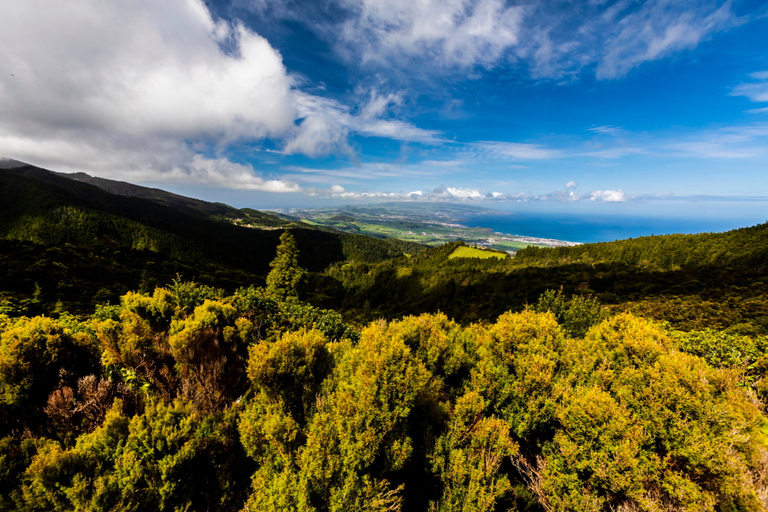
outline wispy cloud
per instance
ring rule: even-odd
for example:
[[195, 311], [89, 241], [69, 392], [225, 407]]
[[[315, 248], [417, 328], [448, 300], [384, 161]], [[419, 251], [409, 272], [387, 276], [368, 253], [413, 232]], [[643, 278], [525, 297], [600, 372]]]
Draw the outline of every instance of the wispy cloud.
[[625, 130], [620, 127], [609, 125], [600, 126], [589, 128], [588, 131], [596, 134], [605, 135], [618, 135], [623, 134]]
[[[401, 79], [407, 80], [497, 66], [516, 61], [525, 63], [534, 78], [561, 78], [574, 75], [586, 68], [594, 68], [598, 79], [611, 79], [620, 77], [646, 62], [658, 60], [695, 47], [719, 31], [724, 31], [750, 19], [734, 14], [732, 0], [653, 0], [638, 2], [627, 0], [579, 2], [548, 0], [511, 5], [501, 0], [324, 0], [307, 4], [277, 0], [242, 0], [238, 3], [258, 11], [262, 15], [289, 18], [303, 22], [321, 37], [325, 38], [348, 63], [367, 69], [399, 70]], [[334, 16], [323, 16], [332, 11]]]
[[334, 100], [300, 92], [296, 92], [298, 116], [301, 120], [289, 136], [283, 150], [287, 154], [301, 153], [313, 157], [335, 153], [353, 155], [353, 151], [348, 141], [350, 134], [355, 133], [368, 137], [380, 137], [405, 142], [415, 142], [434, 145], [443, 143], [444, 139], [438, 131], [421, 129], [411, 123], [402, 120], [384, 117], [387, 113], [389, 106], [398, 103], [399, 99], [396, 95], [379, 96], [376, 91], [372, 91], [367, 102], [362, 104], [357, 113], [353, 112], [351, 107]]
[[467, 151], [477, 157], [487, 156], [497, 158], [508, 158], [520, 160], [537, 160], [558, 158], [562, 156], [562, 152], [558, 150], [548, 148], [539, 144], [520, 143], [495, 141], [482, 141], [468, 145]]
[[683, 156], [691, 156], [699, 158], [740, 159], [752, 158], [766, 154], [765, 149], [760, 147], [735, 147], [728, 144], [717, 141], [701, 141], [699, 142], [682, 142], [670, 145], [667, 147]]
[[[749, 76], [755, 81], [742, 83], [735, 87], [731, 93], [731, 95], [738, 96], [744, 96], [753, 102], [768, 102], [768, 71], [762, 71], [760, 72], [753, 73]], [[749, 113], [758, 113], [768, 110], [768, 109], [760, 109], [750, 110]]]
[[425, 0], [416, 2], [409, 0], [343, 0], [342, 4], [353, 13], [343, 23], [339, 41], [348, 52], [353, 48], [363, 62], [372, 62], [397, 66], [403, 63], [404, 58], [422, 58], [429, 56], [437, 65], [445, 67], [484, 65], [494, 64], [503, 55], [505, 50], [518, 43], [519, 29], [525, 10], [522, 6], [507, 7], [502, 0]]
[[603, 159], [616, 159], [631, 155], [636, 155], [638, 154], [647, 153], [647, 151], [643, 149], [635, 147], [623, 147], [619, 147], [609, 148], [605, 149], [585, 152], [579, 155], [584, 156], [595, 157]]
[[[701, 2], [688, 0], [658, 0], [643, 3], [639, 9], [622, 16], [615, 20], [615, 28], [609, 36], [605, 50], [600, 57], [596, 73], [598, 78], [615, 78], [625, 75], [632, 69], [645, 62], [657, 60], [679, 51], [693, 48], [717, 31], [729, 29], [740, 22], [732, 11], [732, 2], [727, 1], [721, 5], [712, 1]], [[631, 9], [628, 4], [623, 4], [624, 9]]]
[[587, 157], [611, 160], [615, 160], [627, 157], [650, 156], [670, 158], [727, 159], [741, 159], [758, 158], [768, 154], [766, 147], [768, 140], [768, 123], [753, 123], [740, 126], [726, 126], [716, 129], [695, 130], [679, 133], [658, 133], [653, 135], [646, 133], [635, 133], [624, 130], [618, 142], [596, 144], [599, 149], [591, 149], [587, 151], [579, 151], [573, 147], [562, 150], [564, 154], [571, 156]]
[[743, 159], [761, 157], [767, 155], [766, 144], [768, 137], [768, 123], [756, 123], [750, 125], [742, 126], [726, 127], [715, 130], [710, 130], [688, 136], [665, 146], [673, 155], [698, 158]]

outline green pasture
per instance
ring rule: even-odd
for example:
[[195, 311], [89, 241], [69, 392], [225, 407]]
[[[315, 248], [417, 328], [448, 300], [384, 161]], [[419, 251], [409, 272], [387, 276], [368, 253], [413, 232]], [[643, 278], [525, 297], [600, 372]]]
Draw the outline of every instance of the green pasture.
[[503, 259], [507, 257], [507, 254], [490, 250], [486, 250], [465, 246], [460, 246], [448, 257], [449, 259], [460, 258], [474, 258], [485, 259], [494, 258]]

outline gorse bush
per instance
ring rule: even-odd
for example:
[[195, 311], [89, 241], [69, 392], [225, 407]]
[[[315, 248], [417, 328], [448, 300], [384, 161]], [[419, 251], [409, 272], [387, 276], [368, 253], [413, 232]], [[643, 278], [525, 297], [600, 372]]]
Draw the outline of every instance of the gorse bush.
[[233, 295], [179, 281], [172, 288], [124, 295], [120, 305], [103, 308], [89, 320], [33, 318], [0, 320], [0, 393], [5, 421], [0, 447], [1, 506], [9, 510], [388, 510], [483, 511], [506, 510], [762, 510], [766, 505], [766, 420], [755, 395], [764, 381], [756, 366], [764, 357], [764, 342], [755, 342], [737, 358], [738, 337], [718, 356], [712, 334], [669, 335], [662, 327], [625, 313], [597, 323], [580, 336], [557, 319], [554, 309], [584, 311], [557, 292], [544, 296], [547, 312], [506, 313], [489, 324], [462, 326], [440, 314], [374, 322], [356, 332], [337, 315], [295, 301], [277, 302], [258, 289], [243, 289]]

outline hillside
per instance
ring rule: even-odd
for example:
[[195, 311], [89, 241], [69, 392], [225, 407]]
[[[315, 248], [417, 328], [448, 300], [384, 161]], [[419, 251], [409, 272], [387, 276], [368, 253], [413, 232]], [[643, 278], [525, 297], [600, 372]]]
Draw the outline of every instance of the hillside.
[[547, 266], [581, 263], [616, 263], [661, 270], [668, 270], [706, 266], [729, 266], [736, 265], [759, 266], [768, 264], [768, 222], [751, 227], [747, 227], [722, 233], [705, 233], [690, 235], [683, 234], [645, 237], [570, 247], [561, 247], [550, 250], [540, 250], [535, 247], [527, 248], [518, 252], [515, 262], [526, 265]]
[[[319, 272], [332, 263], [348, 260], [375, 262], [424, 249], [420, 245], [394, 240], [383, 240], [297, 225], [286, 219], [254, 210], [238, 210], [225, 205], [216, 205], [156, 190], [108, 180], [85, 179], [82, 175], [62, 175], [31, 166], [23, 166], [0, 171], [0, 193], [5, 199], [0, 205], [0, 240], [38, 243], [41, 256], [52, 246], [68, 252], [68, 247], [83, 247], [96, 252], [120, 252], [133, 270], [133, 275], [125, 284], [142, 282], [143, 264], [133, 265], [136, 261], [155, 262], [160, 270], [154, 270], [161, 282], [168, 283], [174, 276], [173, 269], [188, 267], [208, 269], [204, 274], [245, 272], [240, 285], [262, 279], [268, 271], [282, 228], [291, 228], [301, 250], [301, 265], [314, 272]], [[36, 281], [27, 282], [27, 295], [31, 294]], [[93, 281], [97, 281], [98, 272], [92, 268]], [[186, 271], [188, 278], [202, 273]], [[71, 298], [66, 293], [60, 297], [65, 302]], [[22, 246], [10, 252], [28, 250]], [[85, 288], [92, 288], [98, 284], [94, 282]]]
[[752, 334], [768, 334], [768, 224], [717, 234], [655, 236], [600, 244], [586, 244], [570, 248], [528, 248], [507, 259], [450, 258], [457, 251], [458, 243], [430, 249], [412, 258], [401, 258], [374, 264], [357, 263], [331, 267], [324, 273], [338, 282], [334, 296], [322, 304], [337, 304], [351, 318], [366, 322], [381, 317], [395, 319], [407, 314], [442, 312], [461, 322], [490, 321], [507, 310], [518, 311], [536, 302], [545, 291], [562, 289], [567, 296], [593, 296], [605, 307], [613, 311], [631, 311], [686, 329], [717, 328]]

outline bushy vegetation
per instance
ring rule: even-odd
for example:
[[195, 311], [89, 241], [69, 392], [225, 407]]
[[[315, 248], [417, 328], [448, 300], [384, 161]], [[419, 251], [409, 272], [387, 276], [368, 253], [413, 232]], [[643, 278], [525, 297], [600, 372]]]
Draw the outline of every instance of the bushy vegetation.
[[[0, 316], [0, 405], [4, 419], [0, 443], [0, 480], [4, 510], [144, 509], [163, 510], [614, 510], [618, 509], [721, 510], [760, 510], [765, 506], [767, 450], [763, 414], [755, 392], [762, 389], [763, 376], [742, 366], [765, 357], [765, 343], [753, 345], [745, 360], [727, 349], [717, 357], [707, 335], [670, 335], [664, 328], [626, 313], [607, 319], [574, 337], [557, 322], [558, 293], [541, 299], [548, 312], [506, 313], [492, 323], [462, 327], [441, 314], [373, 322], [358, 332], [343, 323], [339, 315], [294, 301], [277, 302], [253, 287], [224, 296], [214, 288], [176, 281], [171, 287], [124, 295], [119, 305], [102, 307], [90, 319]], [[565, 300], [566, 317], [591, 308]]]

